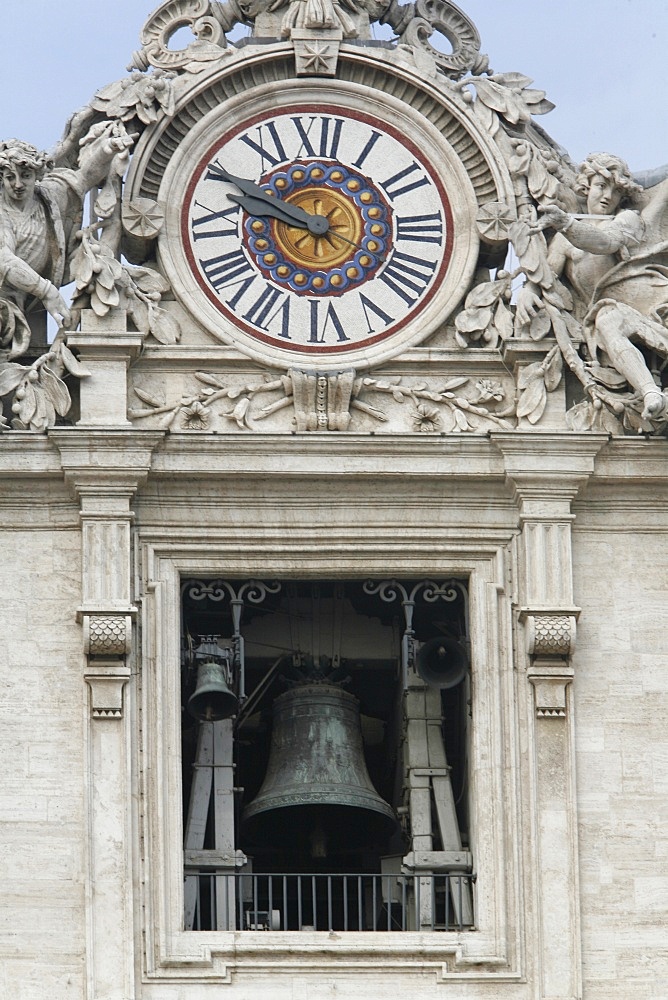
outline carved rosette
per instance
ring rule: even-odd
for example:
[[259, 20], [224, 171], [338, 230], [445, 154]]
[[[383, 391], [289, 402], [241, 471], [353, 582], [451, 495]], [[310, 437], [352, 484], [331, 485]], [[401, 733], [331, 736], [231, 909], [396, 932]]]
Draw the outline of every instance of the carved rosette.
[[119, 614], [104, 614], [100, 615], [85, 615], [83, 620], [84, 642], [84, 652], [89, 656], [124, 656], [130, 651], [132, 634], [131, 625], [131, 616]]

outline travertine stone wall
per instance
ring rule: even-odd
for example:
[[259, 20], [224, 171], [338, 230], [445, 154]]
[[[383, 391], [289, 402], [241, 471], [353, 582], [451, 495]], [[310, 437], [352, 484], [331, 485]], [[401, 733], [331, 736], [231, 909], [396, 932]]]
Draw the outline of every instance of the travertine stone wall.
[[668, 520], [665, 510], [609, 502], [607, 517], [583, 506], [576, 521], [574, 556], [575, 589], [582, 608], [575, 662], [576, 731], [585, 998], [589, 1000], [664, 1000], [668, 993], [668, 969], [666, 965], [666, 913], [668, 904], [668, 627], [666, 544], [668, 540]]
[[84, 958], [85, 940], [84, 880], [85, 837], [83, 735], [84, 692], [80, 630], [72, 611], [80, 601], [80, 538], [74, 508], [68, 527], [47, 527], [31, 508], [35, 498], [25, 498], [20, 528], [12, 526], [5, 511], [5, 530], [0, 531], [0, 592], [2, 604], [0, 650], [0, 699], [2, 703], [0, 733], [0, 996], [21, 1000], [63, 1000], [85, 996]]
[[[232, 448], [212, 437], [196, 456], [185, 435], [118, 448], [109, 434], [107, 461], [93, 511], [84, 451], [67, 451], [68, 434], [59, 434], [60, 451], [43, 442], [12, 458], [16, 470], [3, 479], [0, 544], [0, 997], [28, 1000], [201, 1000], [228, 990], [232, 999], [360, 1000], [404, 993], [419, 1000], [447, 996], [453, 1000], [665, 1000], [668, 993], [665, 941], [668, 841], [667, 513], [663, 482], [665, 442], [630, 441], [589, 447], [586, 440], [500, 441], [516, 493], [503, 478], [501, 449], [484, 438], [472, 445], [444, 444], [445, 456], [417, 440], [387, 456], [382, 440], [352, 449], [345, 438], [321, 444], [292, 437], [277, 455], [270, 439]], [[151, 713], [153, 677], [168, 681], [179, 656], [169, 646], [180, 571], [257, 573], [269, 564], [279, 573], [384, 572], [392, 566], [473, 572], [478, 681], [487, 680], [478, 775], [486, 774], [488, 759], [515, 767], [513, 782], [491, 781], [481, 797], [497, 825], [478, 823], [479, 915], [492, 925], [492, 902], [505, 894], [509, 908], [498, 942], [478, 931], [438, 962], [428, 949], [398, 954], [390, 968], [383, 943], [370, 942], [341, 958], [345, 942], [312, 942], [313, 950], [287, 962], [278, 941], [260, 955], [246, 939], [210, 954], [197, 934], [177, 944], [157, 934], [166, 901], [177, 912], [180, 857], [178, 793], [158, 801], [164, 775], [180, 774], [173, 747]], [[82, 623], [83, 536], [74, 490], [66, 492], [61, 461], [86, 501], [84, 521], [119, 516], [119, 496], [137, 514], [127, 534], [127, 559], [143, 553], [127, 584], [144, 624], [143, 648], [134, 643], [120, 682], [118, 664], [87, 662]], [[545, 547], [543, 563], [560, 577], [573, 566], [573, 591], [552, 589], [562, 603], [551, 607], [537, 589], [545, 571], [524, 556], [536, 527], [553, 522], [569, 525], [570, 549]], [[569, 448], [567, 470], [573, 471], [575, 447], [595, 465], [567, 515], [562, 499], [567, 477], [545, 467], [559, 447]], [[566, 873], [579, 878], [583, 992], [578, 992], [579, 948], [571, 944], [569, 989], [551, 959], [565, 951], [579, 897]], [[564, 651], [574, 636], [562, 629], [557, 645], [544, 621], [578, 617], [570, 683]], [[112, 671], [123, 711], [95, 713], [94, 684], [102, 691]], [[577, 796], [572, 800], [566, 761], [573, 726]], [[493, 967], [474, 954], [499, 942], [508, 948]], [[130, 496], [125, 478], [131, 458], [139, 469], [137, 493]], [[168, 689], [158, 688], [166, 719], [174, 702]], [[160, 858], [158, 834], [173, 838], [163, 853], [175, 873]], [[567, 529], [541, 531], [561, 546]], [[558, 853], [564, 830], [576, 830], [578, 834]], [[501, 691], [504, 728], [494, 729]], [[145, 821], [130, 811], [142, 795]], [[144, 693], [136, 685], [136, 670], [144, 671]], [[361, 462], [375, 463], [375, 475], [367, 476]], [[509, 640], [511, 616], [516, 628], [512, 655]]]

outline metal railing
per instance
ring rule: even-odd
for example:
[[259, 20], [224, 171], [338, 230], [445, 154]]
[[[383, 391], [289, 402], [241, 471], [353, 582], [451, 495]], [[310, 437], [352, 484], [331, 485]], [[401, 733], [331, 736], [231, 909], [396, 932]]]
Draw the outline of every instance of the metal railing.
[[286, 931], [463, 931], [473, 927], [473, 885], [476, 877], [471, 874], [253, 874], [202, 872], [187, 875], [186, 880], [196, 891], [193, 910], [186, 920], [186, 929], [199, 930]]

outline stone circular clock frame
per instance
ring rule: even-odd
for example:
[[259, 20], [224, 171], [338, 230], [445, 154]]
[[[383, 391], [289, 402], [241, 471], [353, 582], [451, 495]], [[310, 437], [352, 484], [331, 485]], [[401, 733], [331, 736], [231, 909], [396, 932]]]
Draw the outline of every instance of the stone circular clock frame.
[[[175, 116], [138, 146], [126, 186], [126, 203], [141, 197], [158, 203], [166, 218], [158, 240], [158, 261], [186, 312], [218, 341], [265, 366], [323, 371], [365, 370], [418, 345], [444, 326], [469, 289], [481, 249], [475, 221], [480, 206], [492, 200], [513, 203], [511, 180], [485, 134], [475, 129], [455, 98], [403, 69], [376, 66], [371, 80], [366, 60], [355, 51], [340, 60], [340, 79], [290, 79], [288, 60], [280, 51], [259, 53], [243, 70], [229, 65], [207, 81], [194, 81], [178, 102]], [[208, 183], [220, 192], [215, 206], [205, 198], [207, 170], [217, 157], [229, 172], [272, 189], [277, 199], [328, 216], [334, 207], [345, 220], [340, 239], [331, 240], [324, 268], [308, 256], [306, 234], [273, 217], [255, 216], [243, 206], [237, 214], [237, 242], [219, 243], [209, 237], [217, 226], [202, 222], [206, 214], [236, 207], [226, 194], [244, 195], [235, 185]], [[282, 139], [286, 157], [266, 146], [275, 162], [251, 154], [245, 162], [226, 155], [236, 137], [269, 140], [268, 123], [298, 118], [303, 132], [317, 116], [343, 122], [338, 149], [323, 141], [317, 121], [307, 143]], [[361, 158], [365, 143], [353, 153], [344, 140], [350, 122], [382, 134], [386, 154], [382, 165]], [[239, 261], [241, 280], [255, 276], [253, 293], [234, 299], [243, 286], [227, 283], [229, 261]], [[327, 210], [313, 200], [323, 182], [317, 171], [325, 170]], [[341, 306], [355, 289], [357, 315]], [[397, 198], [397, 191], [417, 181], [423, 185]], [[372, 220], [366, 210], [371, 206], [382, 217]], [[405, 234], [428, 238], [407, 241]], [[311, 239], [311, 258], [318, 248]], [[224, 257], [220, 265], [207, 263]]]
[[[159, 261], [184, 307], [217, 339], [265, 365], [326, 370], [363, 369], [388, 359], [424, 340], [448, 319], [469, 286], [478, 258], [475, 192], [458, 156], [427, 119], [400, 100], [347, 82], [294, 80], [259, 86], [208, 111], [187, 134], [167, 164], [157, 200], [165, 209], [165, 225], [158, 242]], [[242, 207], [236, 216], [236, 236], [210, 236], [215, 232], [231, 232], [229, 216], [207, 223], [206, 216], [237, 208], [226, 194], [242, 195], [237, 186], [214, 176], [217, 162], [233, 175], [255, 181], [283, 201], [341, 222], [318, 256], [318, 242], [307, 232], [293, 229], [279, 219], [254, 215]], [[322, 139], [323, 116], [331, 121], [329, 138]], [[378, 134], [380, 150], [364, 151]], [[317, 135], [307, 131], [314, 118]], [[266, 157], [257, 150], [266, 141]]]

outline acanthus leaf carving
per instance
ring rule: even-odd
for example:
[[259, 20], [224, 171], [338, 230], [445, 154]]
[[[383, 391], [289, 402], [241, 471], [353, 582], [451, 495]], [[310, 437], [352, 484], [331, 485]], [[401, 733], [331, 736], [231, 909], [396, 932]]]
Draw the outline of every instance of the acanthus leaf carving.
[[165, 278], [156, 269], [123, 265], [115, 255], [112, 248], [97, 235], [98, 225], [87, 227], [81, 231], [79, 245], [72, 262], [72, 270], [76, 285], [73, 307], [77, 323], [82, 309], [91, 308], [97, 316], [103, 317], [112, 309], [120, 308], [125, 310], [138, 329], [149, 333], [161, 344], [172, 344], [178, 342], [181, 336], [181, 330], [177, 320], [159, 305], [162, 295], [171, 288]]
[[[209, 64], [229, 54], [228, 44], [225, 33], [237, 23], [243, 22], [245, 18], [240, 6], [235, 2], [222, 4], [212, 3], [207, 0], [165, 0], [149, 17], [145, 23], [140, 36], [142, 48], [134, 53], [129, 69], [144, 71], [151, 67], [163, 70], [199, 73]], [[189, 27], [195, 38], [184, 49], [171, 49], [169, 43], [173, 35], [182, 27]]]

